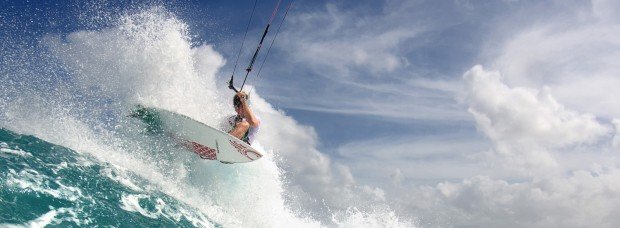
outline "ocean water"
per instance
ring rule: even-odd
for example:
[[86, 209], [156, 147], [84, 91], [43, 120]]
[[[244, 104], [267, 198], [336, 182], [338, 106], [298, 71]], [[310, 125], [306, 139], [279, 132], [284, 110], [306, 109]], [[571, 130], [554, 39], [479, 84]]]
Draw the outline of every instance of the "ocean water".
[[[229, 101], [233, 94], [221, 82], [218, 73], [226, 61], [210, 44], [193, 42], [187, 24], [164, 7], [152, 6], [125, 13], [92, 13], [97, 29], [84, 29], [66, 33], [44, 33], [37, 36], [35, 42], [26, 42], [13, 35], [2, 37], [2, 53], [0, 60], [0, 227], [65, 227], [69, 226], [166, 227], [408, 227], [412, 224], [400, 221], [393, 212], [380, 210], [376, 213], [360, 212], [354, 204], [344, 211], [318, 210], [299, 202], [291, 202], [301, 190], [290, 191], [282, 166], [283, 160], [276, 148], [263, 148], [258, 140], [256, 147], [266, 155], [259, 160], [251, 163], [229, 165], [203, 160], [166, 139], [148, 134], [140, 122], [126, 116], [135, 104], [159, 107], [178, 112], [216, 127], [233, 111]], [[267, 120], [270, 115], [282, 115], [257, 94], [253, 95], [259, 113]], [[318, 203], [324, 199], [311, 199]]]
[[108, 226], [167, 226], [190, 227], [198, 226], [213, 227], [221, 227], [221, 224], [209, 219], [208, 215], [195, 210], [190, 205], [180, 202], [149, 185], [148, 181], [122, 168], [109, 163], [101, 162], [91, 156], [79, 153], [67, 148], [46, 142], [33, 136], [21, 135], [2, 129], [0, 133], [0, 206], [0, 226], [32, 226], [36, 227], [49, 225], [60, 226], [89, 226], [93, 225]]

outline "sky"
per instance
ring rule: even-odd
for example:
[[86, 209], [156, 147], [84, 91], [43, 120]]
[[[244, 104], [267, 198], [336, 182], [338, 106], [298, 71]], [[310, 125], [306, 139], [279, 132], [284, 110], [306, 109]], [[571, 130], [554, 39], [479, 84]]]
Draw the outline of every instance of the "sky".
[[456, 1], [328, 1], [297, 4], [286, 22], [286, 28], [280, 35], [267, 69], [256, 85], [260, 95], [302, 124], [311, 126], [318, 135], [318, 149], [334, 162], [346, 168], [357, 185], [375, 187], [387, 200], [433, 224], [450, 224], [460, 226], [613, 226], [619, 223], [613, 218], [618, 200], [617, 165], [617, 117], [619, 113], [617, 100], [618, 70], [615, 64], [618, 57], [618, 18], [613, 12], [620, 6], [612, 1]]
[[[620, 201], [620, 172], [617, 159], [620, 143], [620, 103], [618, 99], [620, 47], [619, 3], [609, 0], [558, 0], [536, 1], [519, 0], [485, 1], [454, 0], [436, 1], [379, 0], [375, 1], [295, 1], [260, 76], [248, 79], [257, 95], [255, 107], [268, 120], [265, 129], [284, 134], [289, 140], [279, 140], [278, 135], [264, 135], [258, 139], [268, 145], [275, 143], [289, 163], [291, 183], [309, 194], [327, 199], [327, 204], [339, 205], [338, 196], [358, 191], [391, 205], [399, 216], [417, 219], [428, 226], [489, 227], [617, 227]], [[161, 4], [186, 23], [195, 47], [207, 44], [226, 61], [216, 72], [217, 81], [227, 82], [244, 32], [253, 1], [185, 1], [161, 2], [122, 1], [101, 6], [118, 11], [137, 9], [142, 5]], [[37, 38], [43, 33], [66, 33], [98, 27], [96, 23], [86, 25], [71, 23], [72, 18], [59, 16], [52, 20], [37, 16], [41, 10], [57, 15], [97, 15], [97, 3], [76, 4], [72, 2], [47, 3], [27, 2], [0, 15], [11, 20], [33, 19], [37, 22], [15, 25], [3, 19], [4, 35]], [[259, 1], [240, 64], [244, 66], [276, 1]]]

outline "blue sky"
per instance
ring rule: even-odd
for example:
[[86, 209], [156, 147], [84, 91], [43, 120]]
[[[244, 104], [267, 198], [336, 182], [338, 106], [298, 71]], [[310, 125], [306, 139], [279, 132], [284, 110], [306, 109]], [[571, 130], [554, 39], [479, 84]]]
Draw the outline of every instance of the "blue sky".
[[[286, 113], [269, 123], [274, 131], [290, 133], [292, 138], [277, 145], [290, 162], [292, 182], [337, 204], [339, 193], [356, 190], [376, 196], [378, 200], [393, 204], [399, 214], [435, 223], [462, 226], [617, 226], [620, 221], [612, 218], [620, 198], [617, 156], [620, 146], [618, 131], [620, 72], [616, 66], [620, 56], [618, 3], [607, 0], [530, 1], [526, 0], [481, 1], [467, 0], [424, 1], [387, 0], [383, 1], [296, 1], [259, 79], [249, 78], [260, 98], [255, 106], [263, 110], [269, 104]], [[218, 85], [223, 87], [230, 74], [253, 1], [124, 1], [112, 3], [61, 1], [56, 3], [22, 2], [4, 2], [0, 16], [3, 35], [26, 38], [26, 42], [35, 42], [46, 33], [68, 33], [88, 29], [100, 29], [108, 25], [107, 17], [122, 12], [143, 10], [144, 6], [162, 5], [188, 26], [193, 47], [200, 49], [208, 44], [215, 51], [207, 56], [224, 57], [226, 64], [215, 70]], [[245, 67], [276, 1], [260, 1], [239, 66]], [[296, 152], [316, 155], [311, 163]], [[264, 134], [266, 143], [281, 134]], [[2, 43], [4, 52], [18, 39], [10, 39], [11, 43]]]

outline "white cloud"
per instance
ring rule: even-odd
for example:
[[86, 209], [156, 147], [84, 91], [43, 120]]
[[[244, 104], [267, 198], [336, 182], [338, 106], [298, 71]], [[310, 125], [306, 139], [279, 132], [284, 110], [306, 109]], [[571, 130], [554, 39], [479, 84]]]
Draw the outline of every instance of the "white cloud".
[[[614, 118], [620, 114], [620, 104], [616, 97], [620, 96], [620, 90], [616, 89], [620, 86], [620, 71], [616, 66], [620, 59], [620, 42], [616, 37], [620, 36], [620, 28], [618, 17], [611, 13], [620, 6], [616, 1], [592, 1], [590, 9], [579, 5], [566, 4], [567, 13], [551, 11], [542, 22], [520, 28], [516, 31], [511, 31], [510, 38], [505, 40], [499, 47], [489, 47], [500, 52], [493, 62], [495, 68], [501, 71], [507, 82], [513, 85], [534, 87], [535, 88], [546, 86], [552, 91], [557, 100], [574, 110], [591, 113], [608, 118]], [[502, 26], [509, 27], [515, 26], [507, 22]]]
[[619, 148], [620, 150], [620, 119], [614, 119], [612, 122], [615, 128], [615, 132], [612, 143], [612, 147], [618, 150]]
[[506, 159], [507, 165], [519, 167], [525, 170], [550, 168], [556, 166], [557, 162], [551, 150], [576, 145], [592, 143], [609, 133], [609, 129], [597, 121], [593, 115], [587, 114], [581, 114], [567, 109], [556, 101], [546, 89], [541, 92], [523, 87], [511, 88], [502, 83], [499, 72], [487, 72], [480, 66], [475, 66], [464, 74], [467, 94], [465, 100], [470, 106], [469, 110], [473, 115], [476, 121], [478, 129], [494, 142], [494, 155]]
[[[493, 142], [493, 147], [487, 156], [476, 157], [482, 161], [495, 164], [496, 170], [519, 168], [524, 172], [511, 177], [484, 175], [427, 186], [397, 185], [396, 194], [405, 195], [404, 210], [421, 217], [423, 223], [444, 226], [473, 227], [617, 227], [620, 221], [616, 215], [620, 201], [620, 169], [617, 162], [618, 134], [618, 120], [611, 121], [616, 130], [613, 140], [607, 119], [617, 118], [617, 103], [618, 72], [616, 68], [618, 44], [613, 38], [617, 32], [616, 18], [611, 12], [619, 5], [612, 1], [593, 1], [593, 12], [579, 4], [564, 1], [556, 3], [531, 6], [547, 13], [535, 18], [537, 23], [525, 29], [517, 26], [517, 31], [509, 31], [505, 44], [499, 51], [494, 67], [498, 72], [485, 71], [481, 66], [475, 66], [465, 73], [465, 101], [476, 121], [478, 129]], [[506, 21], [501, 28], [514, 28], [524, 21]], [[531, 12], [527, 10], [516, 13]]]
[[477, 177], [466, 179], [459, 183], [442, 183], [433, 188], [421, 189], [420, 192], [429, 195], [433, 195], [437, 203], [429, 207], [425, 213], [436, 210], [442, 211], [449, 222], [462, 226], [485, 227], [493, 226], [510, 227], [585, 227], [589, 226], [604, 227], [615, 227], [620, 221], [617, 216], [614, 216], [620, 202], [620, 185], [618, 179], [620, 173], [616, 167], [608, 167], [605, 171], [597, 173], [585, 171], [577, 171], [563, 177], [536, 179], [530, 182], [511, 183], [501, 180], [495, 180], [485, 177]]
[[592, 11], [596, 18], [604, 22], [611, 22], [616, 21], [620, 18], [617, 13], [620, 9], [620, 4], [617, 4], [617, 2], [612, 0], [591, 0], [592, 7]]

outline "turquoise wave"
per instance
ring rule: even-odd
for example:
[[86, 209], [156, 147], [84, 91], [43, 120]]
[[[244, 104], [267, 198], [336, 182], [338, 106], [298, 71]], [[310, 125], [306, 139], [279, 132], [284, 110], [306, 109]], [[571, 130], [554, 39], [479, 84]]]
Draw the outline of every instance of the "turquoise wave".
[[61, 146], [49, 143], [33, 136], [22, 135], [0, 128], [0, 227], [13, 225], [22, 226], [43, 226], [56, 227], [79, 226], [152, 227], [222, 227], [214, 222], [206, 215], [189, 206], [159, 191], [148, 188], [147, 181], [138, 176], [107, 163], [103, 163], [89, 156]]

